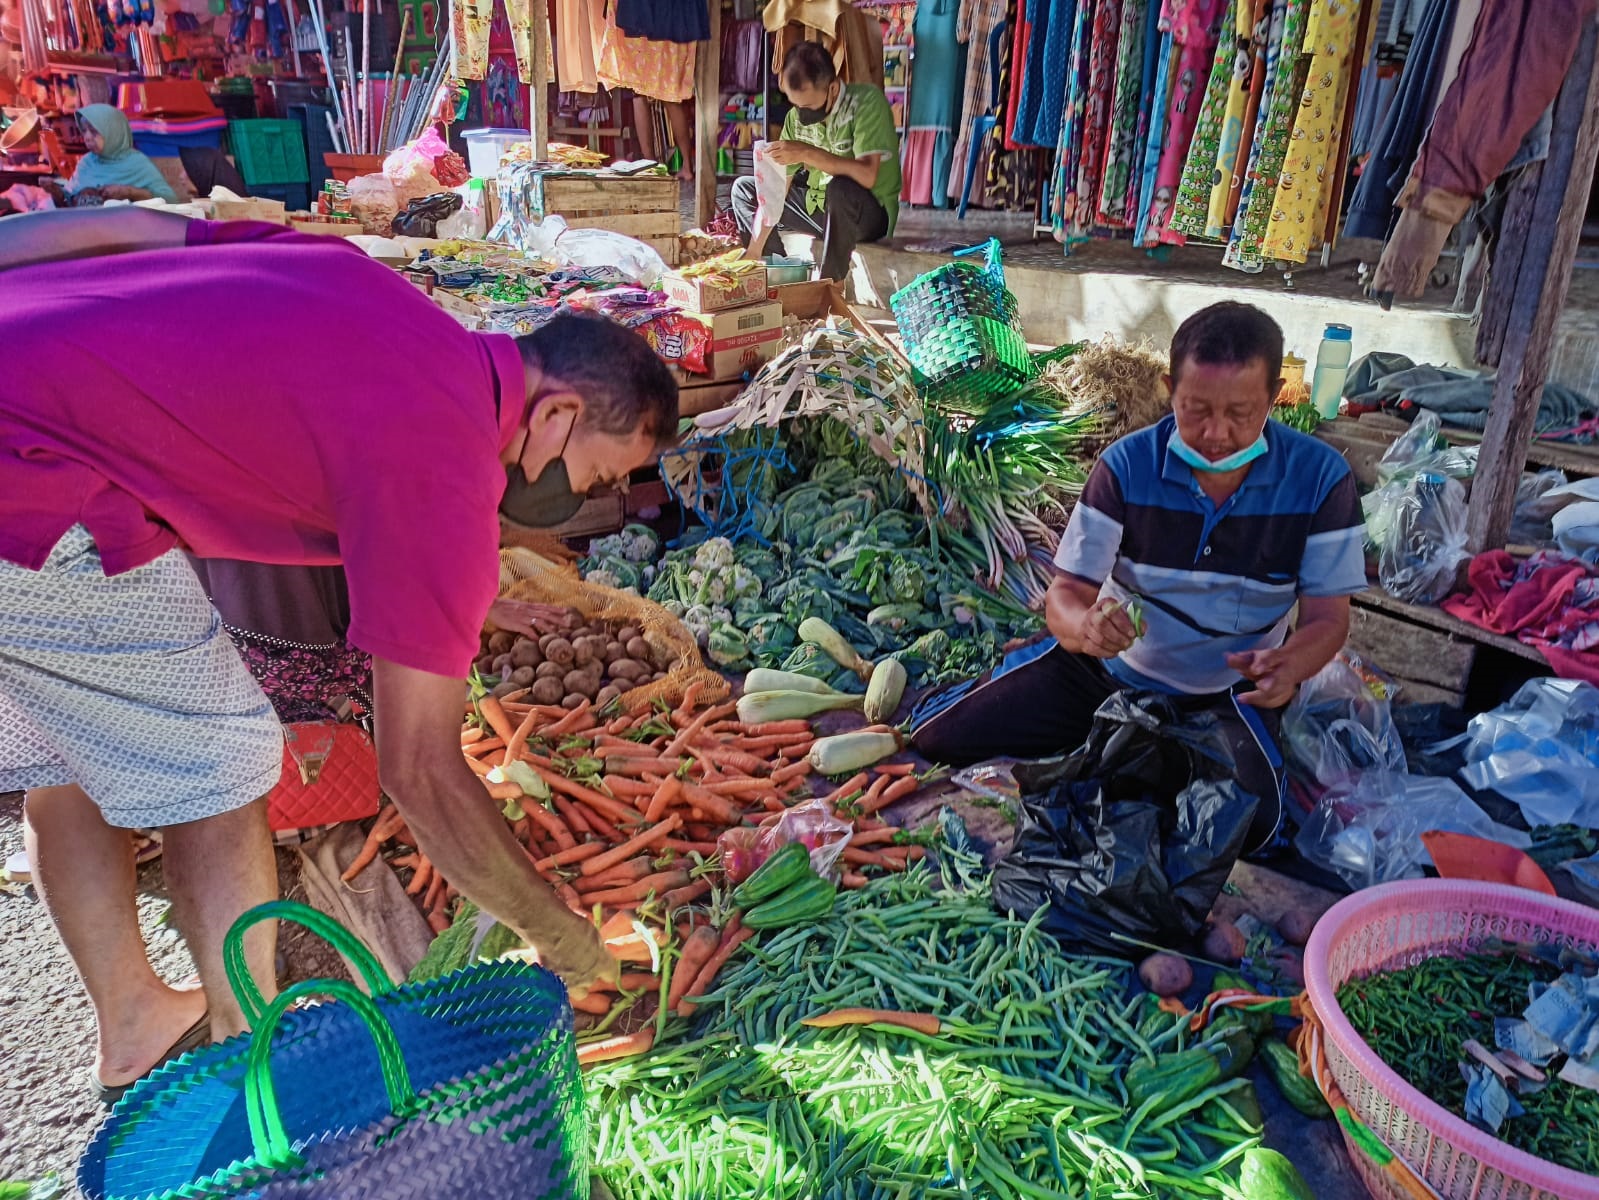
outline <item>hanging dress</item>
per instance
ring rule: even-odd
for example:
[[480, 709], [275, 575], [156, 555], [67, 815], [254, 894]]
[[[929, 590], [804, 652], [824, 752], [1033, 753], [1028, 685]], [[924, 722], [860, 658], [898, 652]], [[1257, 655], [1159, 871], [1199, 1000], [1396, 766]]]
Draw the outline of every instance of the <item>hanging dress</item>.
[[1345, 108], [1355, 68], [1354, 55], [1359, 35], [1359, 0], [1314, 0], [1306, 28], [1303, 53], [1309, 57], [1308, 71], [1261, 248], [1264, 257], [1301, 263], [1320, 245], [1330, 196], [1343, 169], [1341, 148]]
[[[1258, 273], [1265, 265], [1261, 250], [1274, 194], [1290, 138], [1306, 69], [1300, 53], [1310, 0], [1285, 0], [1279, 37], [1274, 35], [1268, 48], [1268, 78], [1262, 98], [1256, 134], [1232, 232], [1222, 264], [1250, 273]], [[1273, 35], [1279, 31], [1274, 18]]]
[[[1020, 107], [1025, 71], [1021, 69], [1028, 61], [1032, 51], [1030, 11], [1036, 10], [1035, 0], [1017, 0], [1016, 4], [1008, 7], [1009, 38], [1012, 42], [1011, 62], [1016, 65], [1008, 82], [1004, 111], [1014, 114]], [[1025, 147], [1013, 139], [1010, 122], [1000, 125], [1004, 147], [1009, 150], [1020, 150]]]
[[556, 59], [559, 89], [564, 92], [596, 93], [598, 89], [597, 65], [606, 25], [604, 17], [606, 0], [556, 0]]
[[908, 101], [903, 156], [904, 175], [901, 198], [905, 203], [948, 207], [956, 114], [957, 83], [963, 76], [964, 54], [956, 38], [959, 0], [921, 0], [917, 7], [914, 26], [915, 60]]
[[1266, 84], [1268, 59], [1274, 36], [1280, 36], [1285, 0], [1256, 0], [1249, 44], [1249, 74], [1245, 87], [1243, 108], [1236, 125], [1225, 128], [1217, 162], [1217, 185], [1211, 195], [1207, 234], [1226, 242], [1230, 237], [1258, 129], [1259, 109]]
[[1074, 198], [1083, 134], [1088, 72], [1095, 16], [1093, 3], [1085, 3], [1078, 8], [1073, 26], [1066, 72], [1061, 131], [1057, 144], [1052, 186], [1050, 190], [1050, 219], [1054, 237], [1069, 248], [1075, 239], [1066, 232], [1071, 220], [1067, 199]]
[[1238, 42], [1236, 31], [1237, 0], [1228, 0], [1220, 25], [1221, 35], [1215, 49], [1209, 77], [1181, 174], [1168, 231], [1171, 238], [1180, 242], [1190, 237], [1198, 238], [1206, 235], [1209, 203], [1215, 175], [1226, 105], [1234, 76]]
[[[1150, 245], [1149, 225], [1156, 192], [1156, 177], [1160, 161], [1166, 147], [1172, 70], [1176, 50], [1169, 27], [1160, 30], [1156, 44], [1157, 72], [1151, 95], [1146, 134], [1141, 147], [1142, 164], [1136, 191], [1132, 197], [1136, 205], [1131, 223], [1134, 228], [1133, 244], [1141, 247]], [[1162, 214], [1163, 221], [1169, 212], [1169, 199]]]
[[1101, 223], [1115, 227], [1124, 223], [1126, 198], [1136, 147], [1143, 78], [1145, 19], [1152, 0], [1124, 0], [1119, 19], [1114, 92], [1106, 140], [1101, 189], [1095, 215]]
[[1117, 51], [1121, 20], [1120, 0], [1100, 0], [1095, 10], [1085, 98], [1081, 146], [1075, 191], [1063, 199], [1071, 238], [1086, 238], [1094, 223], [1094, 211], [1099, 195], [1117, 66]]
[[1012, 140], [1029, 146], [1052, 147], [1058, 140], [1066, 89], [1065, 78], [1079, 5], [1078, 0], [1028, 0], [1030, 8], [1035, 2], [1042, 11], [1042, 19], [1035, 17], [1018, 111], [1013, 118]]
[[599, 81], [608, 88], [626, 88], [640, 95], [664, 102], [679, 102], [693, 97], [696, 49], [694, 42], [660, 41], [630, 37], [618, 26], [615, 8], [613, 4], [608, 11], [596, 73]]
[[[1031, 150], [1006, 150], [1001, 130], [1009, 115], [1005, 111], [996, 114], [999, 124], [986, 140], [983, 154], [979, 160], [979, 181], [984, 204], [990, 208], [1011, 211], [1026, 211], [1034, 209], [1037, 203], [1038, 175], [1035, 169], [1035, 152]], [[1009, 95], [1009, 85], [1012, 75], [1012, 42], [1002, 35], [999, 41], [998, 93], [1002, 98]], [[1018, 0], [1011, 0], [1007, 7], [1007, 20], [1011, 8]], [[974, 184], [974, 196], [978, 194], [979, 186]]]
[[[991, 61], [987, 46], [994, 29], [1005, 18], [1007, 0], [960, 0], [955, 39], [964, 47], [964, 81], [954, 134], [952, 163], [959, 166], [951, 172], [946, 194], [952, 199], [958, 199], [968, 158], [972, 125], [976, 118], [989, 111], [992, 101]], [[974, 184], [973, 202], [976, 202], [978, 189]]]
[[1170, 76], [1164, 124], [1164, 138], [1152, 178], [1146, 179], [1144, 206], [1134, 244], [1142, 246], [1184, 242], [1182, 235], [1168, 228], [1203, 107], [1210, 94], [1205, 85], [1214, 60], [1224, 18], [1230, 20], [1230, 5], [1221, 0], [1164, 0], [1162, 21], [1173, 46], [1171, 59], [1166, 60]]

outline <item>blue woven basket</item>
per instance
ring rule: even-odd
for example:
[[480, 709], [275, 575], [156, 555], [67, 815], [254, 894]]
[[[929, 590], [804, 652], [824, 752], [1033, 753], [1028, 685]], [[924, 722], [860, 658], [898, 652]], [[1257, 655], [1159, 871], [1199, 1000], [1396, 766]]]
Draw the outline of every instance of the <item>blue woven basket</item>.
[[[78, 1186], [89, 1200], [167, 1200], [224, 1197], [402, 1200], [459, 1196], [512, 1200], [587, 1200], [589, 1142], [569, 1003], [561, 981], [539, 966], [505, 962], [478, 964], [425, 983], [396, 987], [367, 948], [335, 921], [303, 905], [280, 901], [250, 910], [228, 932], [227, 973], [254, 1032], [186, 1055], [142, 1080], [122, 1099], [92, 1139], [79, 1164]], [[321, 934], [356, 965], [372, 996], [341, 980], [301, 982], [265, 1006], [243, 961], [242, 935], [253, 923], [272, 918], [294, 920]], [[337, 1001], [289, 1011], [297, 999], [329, 995]]]

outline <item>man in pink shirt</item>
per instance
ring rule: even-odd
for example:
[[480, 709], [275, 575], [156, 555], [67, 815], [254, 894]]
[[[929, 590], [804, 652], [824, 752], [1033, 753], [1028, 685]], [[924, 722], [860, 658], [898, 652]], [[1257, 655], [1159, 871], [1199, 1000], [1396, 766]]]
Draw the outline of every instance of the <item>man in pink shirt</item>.
[[[460, 891], [523, 935], [575, 989], [615, 969], [597, 933], [544, 885], [458, 751], [464, 680], [497, 588], [499, 514], [529, 525], [559, 524], [589, 490], [646, 464], [677, 432], [677, 385], [641, 337], [597, 318], [561, 317], [527, 338], [468, 333], [402, 278], [343, 242], [265, 225], [193, 222], [125, 207], [0, 219], [0, 704], [0, 792], [25, 790], [28, 846], [37, 885], [92, 998], [99, 1028], [95, 1079], [111, 1089], [144, 1075], [187, 1030], [222, 1039], [245, 1027], [221, 971], [221, 937], [240, 912], [275, 895], [275, 874], [262, 797], [277, 781], [283, 743], [270, 707], [236, 657], [182, 552], [260, 563], [344, 565], [351, 598], [350, 642], [373, 655], [381, 778], [424, 851]], [[194, 954], [205, 994], [169, 989], [151, 971], [136, 924], [129, 828], [162, 828], [174, 914]], [[270, 992], [274, 957], [270, 930], [246, 943], [257, 981]]]

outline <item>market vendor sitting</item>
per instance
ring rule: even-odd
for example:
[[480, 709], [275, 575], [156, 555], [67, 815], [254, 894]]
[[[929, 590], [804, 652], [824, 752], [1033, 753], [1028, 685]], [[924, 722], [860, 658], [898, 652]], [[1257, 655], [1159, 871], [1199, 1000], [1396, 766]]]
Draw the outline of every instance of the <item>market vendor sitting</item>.
[[781, 89], [794, 106], [785, 119], [780, 138], [765, 151], [773, 161], [788, 168], [790, 186], [778, 224], [760, 222], [757, 179], [746, 176], [735, 181], [732, 191], [733, 213], [750, 258], [764, 257], [773, 229], [807, 232], [822, 238], [821, 278], [843, 280], [857, 245], [886, 237], [894, 228], [901, 185], [900, 150], [893, 112], [883, 91], [872, 84], [844, 83], [837, 75], [831, 55], [817, 42], [801, 41], [786, 54], [778, 77]]
[[80, 159], [66, 190], [74, 204], [86, 202], [92, 197], [95, 201], [114, 200], [137, 201], [157, 199], [172, 203], [180, 203], [180, 197], [152, 160], [134, 146], [129, 121], [121, 111], [109, 104], [90, 104], [77, 112], [77, 123], [88, 152]]
[[1272, 845], [1281, 822], [1283, 772], [1275, 740], [1281, 712], [1298, 687], [1335, 657], [1349, 632], [1350, 596], [1366, 588], [1362, 514], [1354, 478], [1341, 456], [1326, 444], [1268, 420], [1279, 383], [1284, 337], [1274, 320], [1259, 308], [1229, 301], [1203, 309], [1180, 325], [1170, 349], [1171, 415], [1112, 444], [1095, 464], [1060, 543], [1045, 612], [1050, 636], [1013, 651], [989, 674], [931, 695], [914, 714], [913, 744], [932, 761], [959, 764], [995, 757], [1041, 757], [1070, 752], [1086, 740], [1096, 708], [1116, 690], [1140, 689], [1182, 694], [1215, 708], [1234, 744], [1240, 784], [1261, 800], [1245, 852], [1257, 854]]

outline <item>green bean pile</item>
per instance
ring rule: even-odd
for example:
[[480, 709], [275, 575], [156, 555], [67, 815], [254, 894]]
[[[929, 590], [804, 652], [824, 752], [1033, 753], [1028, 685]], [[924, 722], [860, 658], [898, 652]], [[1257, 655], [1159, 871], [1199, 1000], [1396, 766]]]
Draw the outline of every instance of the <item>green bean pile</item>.
[[[1381, 1059], [1416, 1089], [1459, 1116], [1463, 1116], [1466, 1085], [1457, 1065], [1465, 1059], [1462, 1043], [1471, 1038], [1488, 1048], [1494, 1045], [1494, 1017], [1518, 1016], [1527, 1007], [1530, 982], [1550, 982], [1561, 973], [1557, 968], [1512, 955], [1477, 954], [1460, 957], [1438, 956], [1407, 968], [1347, 982], [1337, 992], [1338, 1003], [1358, 1033]], [[1527, 1112], [1504, 1122], [1496, 1136], [1512, 1146], [1574, 1170], [1599, 1175], [1599, 1096], [1552, 1077], [1542, 1091], [1515, 1097]]]
[[[597, 1067], [587, 1078], [597, 1169], [619, 1200], [710, 1200], [723, 1197], [838, 1198], [962, 1197], [1105, 1198], [1218, 1196], [1237, 1183], [1236, 1161], [1260, 1138], [1213, 1089], [1185, 1105], [1128, 1105], [1120, 1075], [1136, 1057], [1182, 1047], [1187, 1028], [1130, 986], [1129, 971], [1120, 961], [1067, 957], [1038, 925], [997, 915], [984, 895], [933, 891], [928, 871], [919, 869], [843, 896], [830, 920], [773, 936], [726, 973], [699, 1009], [689, 1042], [662, 1046], [648, 1057]], [[875, 1026], [818, 1030], [800, 1025], [801, 1018], [849, 1005], [935, 1013], [944, 1023], [937, 1036]]]

